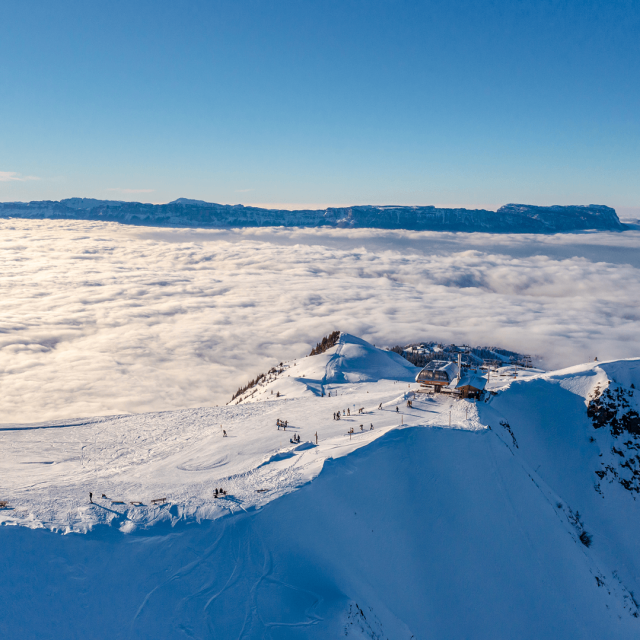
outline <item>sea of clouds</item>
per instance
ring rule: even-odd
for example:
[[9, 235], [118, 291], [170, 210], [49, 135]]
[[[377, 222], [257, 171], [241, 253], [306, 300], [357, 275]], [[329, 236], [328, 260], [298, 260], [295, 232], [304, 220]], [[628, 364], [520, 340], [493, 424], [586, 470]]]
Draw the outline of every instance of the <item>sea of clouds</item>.
[[226, 403], [239, 386], [282, 360], [306, 355], [321, 337], [336, 329], [356, 334], [379, 346], [429, 340], [500, 346], [542, 357], [547, 368], [558, 368], [590, 360], [640, 356], [640, 231], [543, 236], [328, 229], [251, 229], [229, 230], [163, 229], [94, 222], [0, 219], [0, 423], [40, 421], [106, 414], [165, 410]]

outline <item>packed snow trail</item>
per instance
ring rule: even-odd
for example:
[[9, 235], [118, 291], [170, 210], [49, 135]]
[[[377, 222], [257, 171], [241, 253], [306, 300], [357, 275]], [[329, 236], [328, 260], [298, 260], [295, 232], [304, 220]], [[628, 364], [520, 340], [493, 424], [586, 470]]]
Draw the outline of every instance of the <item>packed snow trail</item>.
[[[85, 531], [95, 525], [123, 517], [123, 527], [146, 526], [162, 517], [209, 519], [242, 509], [258, 507], [316, 477], [326, 459], [339, 457], [368, 444], [392, 429], [417, 425], [449, 426], [449, 410], [454, 428], [479, 429], [474, 404], [418, 395], [409, 409], [406, 405], [409, 387], [392, 381], [348, 385], [335, 397], [307, 396], [228, 407], [96, 419], [39, 427], [0, 427], [2, 498], [9, 500], [13, 510], [0, 511], [0, 522], [70, 531]], [[224, 488], [232, 498], [218, 501], [212, 496], [215, 488]], [[334, 421], [333, 414], [349, 408], [352, 415]], [[277, 429], [276, 419], [287, 420], [289, 427]], [[465, 412], [459, 404], [469, 405], [469, 421], [465, 421]], [[290, 442], [294, 433], [302, 438], [299, 445]], [[150, 504], [156, 498], [168, 498], [165, 504]], [[93, 492], [94, 504], [89, 504], [89, 492]], [[132, 506], [131, 501], [141, 501], [143, 506]], [[356, 413], [364, 403], [365, 413]]]
[[[125, 532], [166, 519], [210, 519], [262, 506], [315, 478], [327, 459], [343, 456], [360, 447], [365, 446], [392, 429], [418, 425], [434, 425], [470, 429], [481, 429], [474, 403], [462, 403], [417, 393], [410, 409], [406, 399], [414, 397], [416, 368], [395, 353], [380, 350], [353, 336], [342, 334], [339, 344], [323, 354], [283, 364], [282, 373], [241, 396], [231, 406], [149, 414], [97, 418], [36, 425], [0, 425], [0, 477], [0, 499], [9, 500], [12, 509], [0, 511], [0, 523], [44, 527], [65, 532], [86, 531], [95, 525], [117, 521]], [[224, 488], [228, 495], [222, 499], [213, 497], [215, 488]], [[277, 420], [287, 421], [287, 428], [277, 427]], [[300, 436], [300, 444], [291, 442], [294, 435]], [[151, 503], [166, 497], [166, 502]], [[333, 419], [339, 411], [342, 419]]]

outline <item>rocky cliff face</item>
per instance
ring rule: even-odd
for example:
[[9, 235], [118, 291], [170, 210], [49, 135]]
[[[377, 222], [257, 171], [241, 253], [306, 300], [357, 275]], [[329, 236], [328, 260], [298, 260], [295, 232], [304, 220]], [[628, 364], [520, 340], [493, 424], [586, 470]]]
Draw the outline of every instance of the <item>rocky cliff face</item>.
[[538, 207], [533, 205], [507, 204], [497, 211], [444, 208], [429, 206], [358, 206], [317, 210], [286, 210], [268, 209], [239, 205], [223, 205], [183, 199], [163, 205], [72, 198], [60, 201], [36, 201], [28, 203], [0, 203], [0, 217], [100, 220], [152, 226], [221, 227], [256, 227], [261, 226], [370, 228], [449, 231], [470, 231], [522, 233], [551, 233], [590, 229], [607, 230], [624, 230], [614, 209], [603, 205]]

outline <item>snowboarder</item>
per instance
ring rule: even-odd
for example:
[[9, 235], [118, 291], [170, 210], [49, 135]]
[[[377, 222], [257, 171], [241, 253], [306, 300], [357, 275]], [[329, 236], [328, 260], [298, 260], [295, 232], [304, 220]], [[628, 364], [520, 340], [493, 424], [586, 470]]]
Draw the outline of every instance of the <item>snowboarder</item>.
[[223, 437], [227, 437], [227, 433], [226, 430], [223, 430]]
[[90, 502], [92, 504], [93, 504], [92, 497], [92, 492], [89, 492]]
[[380, 403], [378, 409], [381, 410], [382, 408], [382, 403]]
[[373, 424], [371, 424], [370, 429], [371, 430], [373, 430]]

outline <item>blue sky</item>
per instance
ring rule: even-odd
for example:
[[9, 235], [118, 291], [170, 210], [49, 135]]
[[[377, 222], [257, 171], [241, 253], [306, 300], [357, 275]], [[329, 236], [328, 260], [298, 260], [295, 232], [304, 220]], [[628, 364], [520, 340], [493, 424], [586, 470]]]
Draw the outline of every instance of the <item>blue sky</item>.
[[0, 201], [54, 199], [74, 196], [163, 202], [184, 196], [218, 202], [296, 205], [357, 204], [434, 204], [496, 207], [507, 202], [605, 204], [630, 210], [640, 205], [640, 2], [463, 2], [339, 1], [289, 2], [141, 1], [79, 2], [9, 0], [2, 5], [0, 85]]

